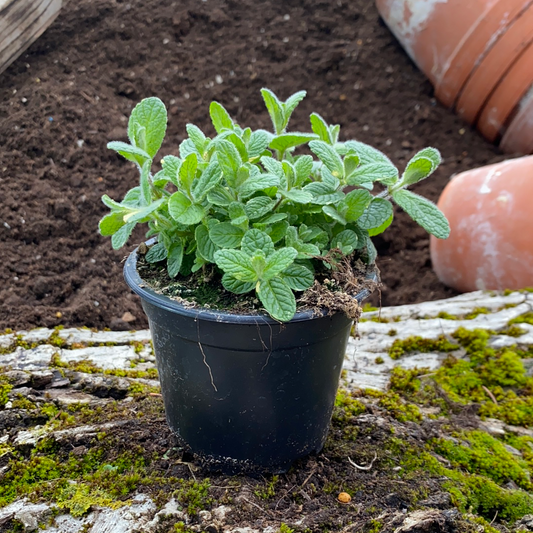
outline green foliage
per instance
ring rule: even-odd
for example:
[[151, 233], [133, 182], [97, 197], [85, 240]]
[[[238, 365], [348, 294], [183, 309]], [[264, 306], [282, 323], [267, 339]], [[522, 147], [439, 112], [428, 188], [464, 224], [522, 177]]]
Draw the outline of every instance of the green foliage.
[[207, 478], [201, 481], [191, 480], [185, 480], [181, 479], [179, 488], [174, 491], [173, 495], [184, 507], [189, 516], [195, 516], [202, 510], [206, 509], [213, 501], [209, 494], [209, 490], [211, 486], [210, 480]]
[[266, 481], [264, 485], [253, 492], [259, 498], [267, 500], [274, 497], [276, 493], [276, 485], [279, 480], [279, 476], [274, 475], [270, 480]]
[[[292, 112], [307, 93], [298, 92], [283, 102], [270, 90], [263, 88], [261, 92], [273, 125], [273, 133], [239, 127], [220, 103], [214, 101], [208, 110], [217, 136], [209, 138], [196, 126], [187, 124], [188, 137], [180, 144], [179, 157], [170, 155], [162, 159], [162, 170], [154, 175], [150, 169], [166, 132], [167, 113], [164, 104], [157, 98], [144, 99], [133, 109], [128, 125], [130, 143], [112, 142], [107, 146], [138, 165], [140, 176], [139, 184], [128, 192], [122, 202], [116, 202], [105, 195], [101, 198], [111, 212], [100, 220], [100, 234], [112, 237], [112, 246], [119, 249], [126, 243], [136, 224], [148, 224], [148, 236], [157, 236], [157, 243], [145, 254], [148, 262], [166, 261], [169, 277], [187, 276], [212, 263], [223, 274], [222, 283], [227, 291], [238, 294], [254, 291], [268, 313], [277, 320], [289, 321], [296, 311], [294, 291], [304, 291], [313, 284], [316, 267], [335, 268], [338, 259], [356, 252], [368, 262], [373, 262], [376, 252], [370, 238], [384, 231], [393, 220], [392, 199], [429, 232], [440, 238], [448, 237], [449, 227], [444, 216], [433, 203], [404, 188], [432, 174], [441, 160], [437, 150], [428, 147], [414, 156], [400, 179], [398, 171], [386, 156], [374, 148], [356, 141], [338, 142], [339, 125], [329, 125], [316, 112], [310, 116], [312, 133], [286, 131]], [[377, 182], [386, 189], [374, 197], [370, 192]], [[295, 153], [298, 147], [307, 148], [313, 155]], [[356, 188], [345, 195], [344, 188], [350, 184]]]
[[434, 351], [439, 352], [447, 352], [459, 349], [458, 345], [450, 342], [445, 336], [441, 335], [436, 339], [427, 339], [417, 336], [413, 336], [403, 340], [397, 339], [389, 349], [389, 354], [392, 359], [398, 359], [406, 353], [415, 352], [429, 353]]
[[8, 401], [8, 395], [11, 390], [13, 388], [2, 375], [0, 378], [0, 408], [5, 406]]
[[279, 530], [279, 533], [294, 533], [295, 530], [291, 528], [286, 524], [285, 523], [281, 523]]

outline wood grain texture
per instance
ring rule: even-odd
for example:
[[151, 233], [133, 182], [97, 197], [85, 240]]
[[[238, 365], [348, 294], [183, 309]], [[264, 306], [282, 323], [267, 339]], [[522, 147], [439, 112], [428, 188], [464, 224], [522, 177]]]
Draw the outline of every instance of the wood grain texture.
[[62, 4], [62, 0], [0, 0], [0, 73], [4, 70], [38, 38], [54, 20], [60, 11]]

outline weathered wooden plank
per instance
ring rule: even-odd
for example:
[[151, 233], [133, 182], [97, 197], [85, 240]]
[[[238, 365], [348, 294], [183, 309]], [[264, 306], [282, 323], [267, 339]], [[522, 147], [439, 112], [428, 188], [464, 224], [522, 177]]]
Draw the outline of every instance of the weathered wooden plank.
[[62, 0], [0, 0], [0, 73], [4, 70], [18, 57], [41, 35], [57, 16], [62, 6]]

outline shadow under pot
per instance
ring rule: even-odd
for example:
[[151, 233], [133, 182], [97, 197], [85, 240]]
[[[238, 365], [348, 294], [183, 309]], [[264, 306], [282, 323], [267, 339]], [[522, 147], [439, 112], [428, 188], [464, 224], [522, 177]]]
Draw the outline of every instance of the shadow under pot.
[[[242, 472], [285, 472], [295, 460], [322, 449], [328, 432], [352, 321], [342, 313], [316, 316], [310, 311], [297, 313], [290, 322], [280, 323], [265, 315], [240, 315], [203, 308], [188, 308], [166, 296], [156, 293], [143, 282], [136, 269], [137, 253], [136, 249], [125, 262], [124, 273], [126, 281], [133, 291], [141, 297], [143, 308], [149, 321], [168, 424], [181, 443], [200, 456], [206, 466], [229, 473]], [[373, 265], [366, 274], [369, 279], [377, 280], [377, 270]], [[355, 297], [361, 302], [370, 295], [370, 290], [364, 290]]]

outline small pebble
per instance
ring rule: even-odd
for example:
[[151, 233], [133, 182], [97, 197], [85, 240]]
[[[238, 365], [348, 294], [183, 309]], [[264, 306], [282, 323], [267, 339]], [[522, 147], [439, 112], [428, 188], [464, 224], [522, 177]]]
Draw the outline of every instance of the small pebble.
[[340, 492], [337, 498], [338, 500], [338, 501], [344, 504], [346, 504], [350, 502], [351, 501], [351, 497], [348, 493], [344, 492]]

